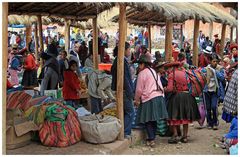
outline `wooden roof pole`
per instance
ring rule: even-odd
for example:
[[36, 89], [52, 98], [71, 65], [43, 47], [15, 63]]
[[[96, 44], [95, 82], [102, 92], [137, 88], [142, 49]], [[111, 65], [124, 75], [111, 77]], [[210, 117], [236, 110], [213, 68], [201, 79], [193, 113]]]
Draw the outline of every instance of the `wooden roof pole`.
[[120, 133], [118, 137], [119, 140], [124, 140], [124, 122], [123, 103], [123, 82], [124, 76], [123, 78], [124, 70], [124, 62], [125, 44], [125, 35], [126, 29], [125, 25], [126, 21], [126, 8], [125, 4], [119, 4], [119, 43], [118, 47], [117, 68], [117, 77], [118, 75], [117, 84], [117, 94], [116, 92], [117, 111], [118, 119], [119, 117], [122, 126], [121, 129]]
[[32, 38], [32, 25], [28, 25], [27, 27], [26, 25], [26, 46], [28, 51], [30, 51], [29, 48], [29, 44]]
[[222, 27], [221, 37], [220, 50], [220, 56], [223, 57], [225, 44], [226, 30], [226, 24], [223, 24]]
[[171, 20], [166, 20], [166, 24], [165, 37], [165, 61], [170, 61], [172, 57], [172, 43], [173, 27], [173, 21]]
[[193, 65], [198, 66], [198, 50], [199, 52], [198, 45], [198, 40], [199, 30], [200, 20], [196, 19], [194, 21], [194, 29], [193, 44]]
[[38, 58], [38, 34], [37, 23], [35, 23], [34, 26], [34, 33], [35, 47], [35, 57], [37, 61]]
[[234, 27], [233, 26], [229, 29], [231, 29], [230, 34], [230, 43], [234, 42], [233, 41], [233, 33]]
[[38, 24], [38, 32], [39, 38], [40, 48], [40, 52], [44, 51], [43, 37], [42, 26], [42, 19], [40, 15], [37, 16], [38, 20], [37, 22]]
[[236, 41], [234, 42], [238, 43], [238, 27], [236, 27]]
[[152, 45], [151, 38], [151, 26], [152, 25], [148, 24], [148, 46], [150, 54], [151, 54], [151, 49]]
[[180, 24], [180, 49], [184, 48], [183, 47], [183, 41], [184, 43], [183, 38], [183, 24]]
[[7, 66], [8, 50], [8, 13], [8, 2], [3, 2], [2, 5], [2, 33], [2, 54], [3, 52], [2, 61], [2, 66], [3, 64], [2, 71], [2, 99], [2, 125], [2, 154], [5, 155], [6, 155], [6, 101], [7, 93], [6, 95], [7, 83], [7, 70], [8, 64]]
[[92, 20], [93, 24], [92, 22], [93, 27], [92, 25], [93, 29], [93, 65], [94, 69], [98, 69], [98, 31], [97, 22], [97, 18], [93, 18]]
[[210, 22], [209, 25], [209, 40], [211, 40], [212, 42], [213, 30], [213, 22]]
[[64, 19], [65, 31], [65, 50], [69, 55], [70, 43], [70, 25], [68, 20], [66, 19]]

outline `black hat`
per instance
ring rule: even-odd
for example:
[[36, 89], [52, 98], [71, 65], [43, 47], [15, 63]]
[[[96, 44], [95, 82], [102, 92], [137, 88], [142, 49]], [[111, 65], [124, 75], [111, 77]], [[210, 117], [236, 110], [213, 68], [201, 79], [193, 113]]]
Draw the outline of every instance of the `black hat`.
[[150, 58], [146, 55], [141, 55], [140, 57], [136, 62], [136, 63], [140, 63], [151, 64], [151, 62]]
[[56, 45], [52, 43], [53, 44], [48, 45], [47, 51], [47, 55], [48, 55], [52, 57], [57, 57], [58, 55], [58, 51]]

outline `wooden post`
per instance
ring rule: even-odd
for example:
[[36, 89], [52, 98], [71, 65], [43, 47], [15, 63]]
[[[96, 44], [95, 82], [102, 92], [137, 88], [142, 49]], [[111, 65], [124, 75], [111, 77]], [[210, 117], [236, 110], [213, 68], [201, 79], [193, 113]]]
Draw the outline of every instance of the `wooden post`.
[[230, 34], [230, 43], [234, 42], [233, 41], [233, 33], [234, 27], [233, 26], [229, 29], [231, 29]]
[[150, 54], [151, 54], [151, 48], [152, 46], [151, 43], [152, 45], [151, 40], [151, 26], [152, 25], [148, 24], [148, 46]]
[[39, 38], [40, 48], [40, 52], [44, 51], [43, 37], [42, 26], [42, 22], [41, 15], [39, 15], [37, 16], [38, 20], [37, 22], [38, 24], [38, 32]]
[[213, 22], [210, 22], [209, 25], [209, 40], [213, 41], [212, 40], [213, 28]]
[[236, 41], [234, 42], [238, 43], [238, 27], [236, 27]]
[[2, 5], [2, 67], [3, 65], [2, 70], [2, 154], [5, 155], [6, 155], [6, 101], [7, 93], [6, 95], [7, 83], [7, 72], [8, 62], [7, 64], [8, 56], [8, 19], [8, 2], [3, 2]]
[[180, 49], [184, 48], [183, 47], [183, 24], [180, 24]]
[[199, 28], [200, 21], [196, 19], [194, 21], [194, 29], [193, 44], [193, 65], [198, 66], [198, 50], [199, 52], [198, 47], [198, 42]]
[[118, 75], [117, 84], [117, 90], [116, 97], [118, 118], [120, 119], [122, 125], [120, 133], [118, 137], [119, 140], [124, 140], [124, 122], [123, 103], [123, 82], [124, 76], [123, 78], [124, 72], [124, 62], [125, 44], [125, 33], [126, 29], [125, 25], [126, 21], [126, 7], [124, 4], [120, 4], [119, 7], [119, 44], [118, 48], [117, 67], [117, 77]]
[[221, 39], [220, 48], [220, 56], [223, 57], [225, 44], [225, 40], [226, 30], [226, 24], [223, 24], [222, 27]]
[[68, 54], [69, 53], [70, 45], [70, 25], [68, 20], [66, 19], [64, 20], [65, 28], [65, 50]]
[[97, 19], [96, 17], [92, 19], [92, 23], [93, 21], [92, 26], [93, 24], [92, 28], [93, 26], [93, 65], [94, 69], [98, 69], [98, 32], [97, 23]]
[[29, 44], [32, 38], [32, 25], [27, 25], [26, 28], [26, 48], [27, 46], [28, 51], [30, 51], [28, 48], [29, 48]]
[[173, 21], [171, 20], [166, 20], [166, 24], [165, 39], [165, 59], [166, 61], [170, 61], [172, 56], [172, 42], [173, 26]]
[[37, 33], [38, 35], [37, 23], [35, 23], [34, 26], [34, 33], [35, 47], [35, 57], [37, 61], [38, 58], [38, 37]]

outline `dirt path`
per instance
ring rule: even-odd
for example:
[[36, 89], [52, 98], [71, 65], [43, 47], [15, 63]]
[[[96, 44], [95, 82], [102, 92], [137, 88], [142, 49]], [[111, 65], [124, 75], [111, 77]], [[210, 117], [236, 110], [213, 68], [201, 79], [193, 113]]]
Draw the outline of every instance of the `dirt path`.
[[214, 144], [218, 143], [218, 138], [222, 136], [224, 133], [228, 132], [228, 127], [229, 129], [230, 124], [226, 124], [223, 120], [220, 120], [219, 130], [208, 130], [207, 128], [199, 129], [197, 128], [199, 127], [198, 123], [194, 123], [194, 126], [190, 126], [189, 129], [189, 142], [186, 144], [182, 143], [176, 144], [168, 144], [168, 137], [159, 137], [158, 135], [156, 142], [156, 146], [157, 147], [153, 148], [146, 147], [144, 142], [143, 141], [138, 144], [134, 145], [130, 148], [123, 152], [124, 155], [142, 154], [143, 155], [167, 155], [171, 154], [178, 155], [192, 154], [197, 155], [201, 154], [206, 155], [216, 155], [214, 154], [222, 155], [226, 155], [224, 149], [220, 148], [214, 146]]

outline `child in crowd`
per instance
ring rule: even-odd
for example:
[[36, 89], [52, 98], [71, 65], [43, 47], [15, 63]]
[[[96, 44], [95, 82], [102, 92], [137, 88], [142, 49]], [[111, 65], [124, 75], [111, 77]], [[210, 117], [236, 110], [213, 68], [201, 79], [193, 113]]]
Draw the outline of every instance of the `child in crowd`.
[[237, 114], [234, 115], [236, 115], [233, 119], [231, 123], [231, 125], [229, 129], [229, 132], [222, 137], [221, 142], [221, 147], [224, 149], [230, 150], [228, 149], [233, 145], [237, 144], [238, 142], [238, 119]]
[[63, 90], [63, 95], [64, 99], [68, 105], [69, 105], [75, 108], [78, 108], [78, 104], [79, 102], [80, 96], [82, 92], [80, 85], [80, 81], [76, 72], [77, 68], [78, 68], [77, 63], [76, 61], [72, 60], [69, 63], [69, 68], [65, 71], [64, 72]]

